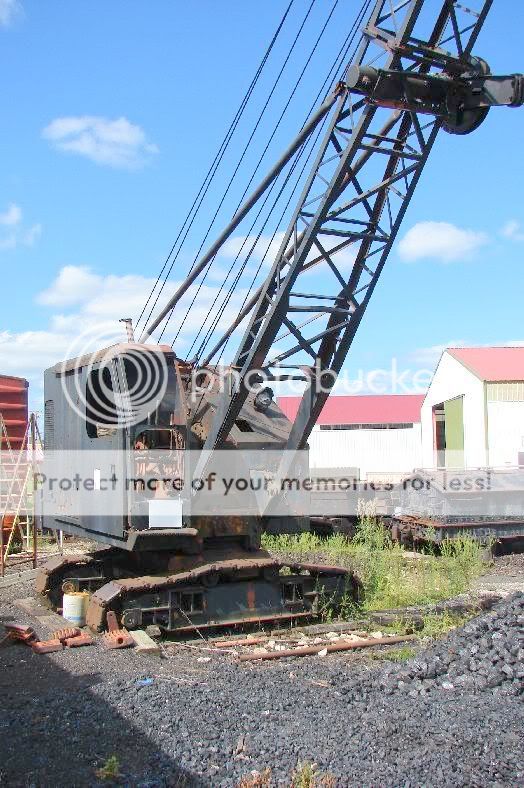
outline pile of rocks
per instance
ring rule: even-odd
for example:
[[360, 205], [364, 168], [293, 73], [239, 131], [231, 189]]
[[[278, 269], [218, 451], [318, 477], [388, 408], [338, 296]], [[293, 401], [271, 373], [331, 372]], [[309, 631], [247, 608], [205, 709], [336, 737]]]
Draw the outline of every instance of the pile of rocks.
[[489, 613], [472, 620], [465, 625], [451, 632], [448, 637], [440, 641], [410, 661], [400, 670], [395, 665], [384, 669], [381, 683], [386, 695], [399, 691], [406, 692], [412, 697], [429, 693], [434, 688], [448, 690], [461, 689], [479, 691], [491, 690], [516, 695], [524, 693], [524, 593], [519, 593], [500, 603]]

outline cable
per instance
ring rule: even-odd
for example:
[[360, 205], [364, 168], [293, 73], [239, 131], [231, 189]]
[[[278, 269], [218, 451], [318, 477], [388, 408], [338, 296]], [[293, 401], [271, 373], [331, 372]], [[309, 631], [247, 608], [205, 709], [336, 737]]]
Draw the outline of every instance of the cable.
[[[348, 52], [351, 47], [362, 18], [367, 11], [371, 3], [371, 0], [362, 3], [361, 9], [355, 20], [353, 26], [341, 47], [332, 65], [324, 82], [319, 91], [308, 116], [311, 112], [323, 90], [332, 77], [333, 72], [336, 72], [340, 67], [341, 62], [346, 60]], [[278, 200], [282, 193], [283, 187], [272, 207], [272, 208], [250, 250], [243, 266], [242, 266], [223, 301], [219, 310], [213, 321], [212, 326], [208, 329], [204, 338], [198, 350], [197, 357], [200, 358], [220, 320], [244, 269], [248, 259], [251, 255], [272, 212], [276, 206]], [[291, 193], [263, 257], [259, 264], [240, 309], [242, 311], [262, 266], [264, 260], [275, 237], [279, 226], [286, 212], [292, 197], [302, 177], [305, 168], [311, 156], [311, 151], [302, 169], [298, 179]], [[298, 163], [299, 159], [303, 152], [302, 148], [293, 165], [293, 170]], [[190, 349], [190, 353], [202, 329], [200, 329]], [[234, 265], [245, 243], [245, 240], [233, 264]], [[320, 135], [321, 128], [316, 136], [315, 145]], [[224, 350], [229, 341], [229, 337], [224, 346]], [[291, 171], [286, 182], [292, 174]]]
[[[335, 1], [308, 57], [299, 75], [275, 126], [260, 156], [249, 181], [239, 201], [239, 206], [241, 205], [260, 165], [271, 143], [290, 104], [315, 53], [327, 27], [338, 4], [338, 0]], [[207, 322], [213, 309], [217, 302], [221, 292], [238, 260], [247, 241], [277, 181], [275, 181], [268, 192], [251, 226], [224, 279], [221, 287], [217, 293], [204, 322], [194, 339], [188, 353], [190, 354]], [[264, 223], [262, 230], [267, 223], [276, 205], [276, 200]], [[254, 248], [253, 246], [240, 272], [241, 274]], [[285, 187], [289, 179], [289, 175], [284, 184]], [[282, 188], [277, 199], [277, 201], [282, 193]], [[262, 234], [260, 229], [258, 238]], [[311, 109], [307, 117], [311, 114]], [[235, 284], [239, 281], [235, 279]]]
[[[241, 165], [243, 160], [263, 117], [273, 95], [298, 41], [306, 23], [310, 15], [316, 0], [311, 0], [310, 4], [302, 21], [300, 26], [282, 66], [274, 82], [269, 94], [246, 144], [209, 225], [205, 235], [196, 254], [193, 264], [190, 270], [191, 272], [197, 263], [204, 245], [210, 233], [215, 221]], [[207, 274], [215, 258], [213, 258], [208, 265], [191, 303], [179, 327], [173, 342], [178, 338], [181, 329], [207, 276]], [[173, 313], [172, 309], [167, 316], [158, 341], [161, 340]]]
[[[290, 1], [271, 40], [250, 84], [209, 168], [197, 194], [181, 227], [151, 291], [143, 307], [136, 324], [138, 326], [144, 314], [158, 284], [167, 266], [177, 244], [198, 202], [197, 206], [188, 228], [188, 232], [196, 217], [212, 181], [235, 132], [240, 120], [280, 33], [294, 1]], [[148, 323], [165, 284], [165, 282], [158, 294], [145, 322]], [[166, 281], [180, 252], [183, 243], [187, 235], [187, 231], [166, 276]]]

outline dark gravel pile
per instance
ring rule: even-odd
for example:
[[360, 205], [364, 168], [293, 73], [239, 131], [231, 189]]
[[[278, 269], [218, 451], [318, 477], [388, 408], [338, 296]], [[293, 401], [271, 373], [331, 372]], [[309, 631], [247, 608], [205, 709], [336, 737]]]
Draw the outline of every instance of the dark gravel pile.
[[[150, 788], [179, 785], [235, 788], [242, 777], [269, 766], [275, 786], [289, 786], [291, 773], [299, 761], [315, 762], [320, 772], [333, 775], [336, 786], [511, 786], [524, 784], [522, 733], [524, 726], [523, 697], [506, 691], [515, 686], [502, 665], [518, 666], [523, 655], [511, 652], [522, 633], [523, 595], [519, 595], [401, 666], [371, 661], [364, 652], [239, 665], [232, 656], [191, 648], [169, 650], [169, 658], [140, 657], [132, 652], [105, 652], [98, 646], [39, 658], [19, 645], [0, 650], [0, 783], [12, 786], [97, 786], [95, 771], [111, 754], [117, 755], [122, 773], [117, 784]], [[500, 686], [452, 681], [453, 667], [473, 658], [484, 664], [479, 656], [459, 652], [483, 643], [483, 655], [503, 654], [495, 664], [505, 678]], [[457, 655], [426, 690], [416, 671], [439, 656], [444, 664], [447, 653]], [[0, 604], [0, 618], [6, 619], [9, 611]], [[399, 680], [405, 681], [407, 691], [397, 690]], [[396, 685], [389, 695], [389, 685], [396, 675]]]
[[389, 693], [399, 690], [406, 692], [412, 697], [429, 692], [436, 687], [447, 689], [461, 688], [465, 690], [480, 691], [492, 689], [496, 693], [520, 695], [524, 692], [524, 594], [518, 594], [496, 606], [491, 613], [474, 619], [425, 651], [418, 658], [410, 661], [402, 671], [392, 666], [383, 679], [384, 690]]

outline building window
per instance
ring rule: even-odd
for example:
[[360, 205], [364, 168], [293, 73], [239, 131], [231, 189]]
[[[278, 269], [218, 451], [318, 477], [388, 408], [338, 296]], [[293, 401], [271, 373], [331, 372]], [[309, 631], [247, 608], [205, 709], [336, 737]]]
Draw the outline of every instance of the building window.
[[414, 424], [412, 423], [361, 423], [359, 424], [339, 424], [319, 425], [321, 431], [334, 430], [374, 430], [397, 429], [406, 429], [413, 428]]

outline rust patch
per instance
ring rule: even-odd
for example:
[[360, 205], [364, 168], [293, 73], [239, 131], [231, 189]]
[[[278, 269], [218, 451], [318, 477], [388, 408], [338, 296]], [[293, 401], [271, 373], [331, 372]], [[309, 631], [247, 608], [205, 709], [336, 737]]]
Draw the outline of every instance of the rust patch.
[[82, 633], [77, 636], [66, 638], [64, 642], [66, 647], [72, 648], [76, 647], [80, 647], [88, 645], [93, 645], [94, 641], [92, 637], [87, 633]]
[[253, 583], [248, 583], [246, 593], [248, 609], [253, 610], [256, 608], [256, 598], [255, 587]]
[[63, 645], [60, 640], [56, 639], [49, 639], [51, 640], [35, 642], [30, 645], [34, 653], [41, 654], [51, 653], [63, 650]]

